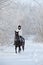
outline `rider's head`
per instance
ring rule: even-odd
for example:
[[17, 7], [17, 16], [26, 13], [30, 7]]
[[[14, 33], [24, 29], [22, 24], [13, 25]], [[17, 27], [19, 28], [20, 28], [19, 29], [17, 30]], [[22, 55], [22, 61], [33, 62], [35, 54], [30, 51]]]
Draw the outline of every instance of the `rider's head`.
[[18, 29], [20, 30], [21, 29], [21, 25], [18, 25]]

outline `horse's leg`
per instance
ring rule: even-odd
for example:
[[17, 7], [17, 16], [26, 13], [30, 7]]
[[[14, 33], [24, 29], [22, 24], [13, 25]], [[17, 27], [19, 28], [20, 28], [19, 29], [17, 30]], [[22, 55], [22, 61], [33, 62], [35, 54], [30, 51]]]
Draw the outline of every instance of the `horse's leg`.
[[15, 46], [15, 53], [17, 53], [17, 46]]
[[24, 50], [24, 44], [23, 42], [22, 46], [23, 52]]
[[24, 50], [24, 46], [22, 46], [23, 52]]
[[18, 52], [20, 53], [21, 49], [20, 45], [19, 48]]

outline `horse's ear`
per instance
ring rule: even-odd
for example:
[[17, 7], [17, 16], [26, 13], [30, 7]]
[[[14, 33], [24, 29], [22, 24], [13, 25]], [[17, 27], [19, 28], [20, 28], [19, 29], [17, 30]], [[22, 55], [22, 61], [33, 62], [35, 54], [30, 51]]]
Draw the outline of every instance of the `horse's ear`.
[[16, 34], [16, 31], [15, 32]]
[[16, 32], [16, 31], [15, 30], [15, 32]]

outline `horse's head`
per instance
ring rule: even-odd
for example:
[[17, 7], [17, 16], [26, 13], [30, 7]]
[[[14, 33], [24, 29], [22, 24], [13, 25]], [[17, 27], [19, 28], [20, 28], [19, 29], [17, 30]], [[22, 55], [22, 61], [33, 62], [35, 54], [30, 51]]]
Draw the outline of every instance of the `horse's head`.
[[15, 35], [16, 37], [19, 36], [17, 31], [15, 31]]

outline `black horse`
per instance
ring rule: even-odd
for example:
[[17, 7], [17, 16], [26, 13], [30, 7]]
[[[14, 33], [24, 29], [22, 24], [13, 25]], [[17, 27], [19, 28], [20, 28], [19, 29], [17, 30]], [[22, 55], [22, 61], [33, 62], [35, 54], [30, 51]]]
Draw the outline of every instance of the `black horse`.
[[21, 49], [21, 45], [24, 52], [25, 40], [23, 37], [19, 36], [18, 32], [15, 31], [15, 38], [14, 43], [15, 47], [15, 51], [17, 54], [17, 46], [19, 48], [18, 52], [20, 53]]

